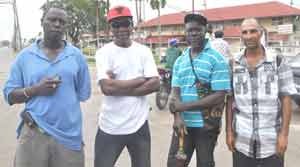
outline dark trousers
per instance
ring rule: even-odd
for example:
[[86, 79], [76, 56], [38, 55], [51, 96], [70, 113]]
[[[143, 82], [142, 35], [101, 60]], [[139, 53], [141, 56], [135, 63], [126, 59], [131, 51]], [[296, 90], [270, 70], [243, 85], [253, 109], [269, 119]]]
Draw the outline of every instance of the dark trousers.
[[[185, 162], [185, 167], [187, 167], [190, 161], [193, 154], [194, 150], [196, 150], [197, 163], [197, 167], [213, 167], [215, 166], [214, 157], [214, 150], [217, 140], [219, 132], [218, 130], [209, 131], [202, 128], [187, 128], [188, 133], [189, 134], [185, 135], [184, 142], [184, 149], [185, 153], [187, 156], [187, 158]], [[169, 151], [167, 166], [170, 167], [176, 167], [176, 155], [178, 150], [179, 140], [178, 135], [177, 137], [173, 131], [173, 134], [171, 144]]]
[[151, 161], [150, 155], [151, 141], [149, 128], [147, 120], [142, 127], [136, 132], [132, 134], [126, 135], [111, 135], [106, 133], [99, 129], [98, 130], [95, 141], [95, 152], [94, 167], [113, 167], [122, 151], [126, 146], [131, 158], [131, 167], [151, 167], [150, 159]]
[[265, 158], [257, 159], [250, 157], [247, 156], [240, 152], [236, 151], [233, 154], [233, 167], [284, 167], [284, 161], [283, 157], [279, 157], [278, 155], [273, 155], [269, 157]]

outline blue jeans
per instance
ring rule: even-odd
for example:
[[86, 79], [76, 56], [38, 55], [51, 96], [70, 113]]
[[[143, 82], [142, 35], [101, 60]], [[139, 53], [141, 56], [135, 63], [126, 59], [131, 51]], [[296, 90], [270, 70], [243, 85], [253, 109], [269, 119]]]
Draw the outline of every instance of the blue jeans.
[[251, 157], [249, 157], [238, 151], [235, 151], [233, 154], [233, 167], [283, 167], [284, 165], [284, 161], [283, 157], [279, 157], [278, 155], [273, 155], [269, 157], [260, 159], [256, 159]]
[[99, 128], [95, 140], [95, 152], [94, 167], [114, 167], [114, 165], [121, 153], [126, 146], [131, 158], [131, 167], [151, 167], [150, 159], [151, 161], [150, 154], [151, 142], [149, 126], [147, 120], [142, 127], [136, 132], [132, 134], [124, 135], [111, 135], [104, 132]]
[[[219, 132], [218, 130], [206, 130], [202, 128], [187, 128], [188, 133], [184, 138], [184, 151], [187, 157], [186, 161], [184, 166], [187, 167], [190, 161], [193, 154], [194, 150], [196, 150], [197, 163], [197, 167], [213, 167], [215, 166], [214, 157], [214, 150], [217, 140]], [[176, 156], [178, 149], [178, 136], [175, 136], [174, 131], [173, 134], [170, 148], [168, 158], [167, 166], [170, 167], [176, 167]]]

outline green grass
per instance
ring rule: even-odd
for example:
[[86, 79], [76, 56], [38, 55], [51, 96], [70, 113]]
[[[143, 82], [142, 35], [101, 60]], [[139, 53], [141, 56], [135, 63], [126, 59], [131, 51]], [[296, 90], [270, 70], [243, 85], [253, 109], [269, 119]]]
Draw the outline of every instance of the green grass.
[[87, 62], [89, 65], [93, 65], [94, 67], [95, 63], [95, 58], [90, 56], [87, 56], [86, 60], [87, 58]]

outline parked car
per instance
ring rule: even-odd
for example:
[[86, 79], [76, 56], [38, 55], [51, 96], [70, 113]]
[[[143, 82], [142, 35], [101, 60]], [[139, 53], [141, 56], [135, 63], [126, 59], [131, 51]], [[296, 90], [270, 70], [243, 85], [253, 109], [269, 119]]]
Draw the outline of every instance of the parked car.
[[298, 93], [293, 96], [293, 99], [298, 106], [300, 106], [300, 53], [299, 53], [295, 56], [294, 56], [288, 61], [291, 68], [293, 72], [294, 78], [294, 80], [296, 87]]

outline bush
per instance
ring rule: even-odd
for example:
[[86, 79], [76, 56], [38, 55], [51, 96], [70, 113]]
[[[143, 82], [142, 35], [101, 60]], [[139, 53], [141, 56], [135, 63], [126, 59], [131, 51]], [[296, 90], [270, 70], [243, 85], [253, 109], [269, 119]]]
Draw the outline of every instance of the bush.
[[96, 48], [91, 46], [88, 46], [84, 48], [83, 47], [82, 51], [84, 55], [91, 56], [95, 56], [96, 50]]
[[153, 56], [156, 64], [157, 65], [161, 64], [160, 63], [160, 59], [159, 55], [154, 54]]

